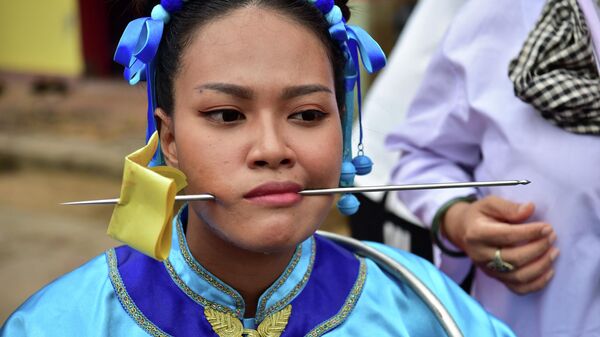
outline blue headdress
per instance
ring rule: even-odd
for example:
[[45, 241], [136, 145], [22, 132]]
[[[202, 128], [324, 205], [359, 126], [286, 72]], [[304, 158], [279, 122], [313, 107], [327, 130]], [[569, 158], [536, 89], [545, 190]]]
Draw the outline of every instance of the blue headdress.
[[[370, 173], [372, 166], [372, 162], [363, 152], [363, 140], [361, 106], [360, 63], [362, 63], [365, 70], [371, 73], [381, 69], [385, 64], [386, 60], [383, 52], [379, 46], [366, 31], [357, 26], [347, 24], [339, 7], [335, 5], [334, 0], [306, 0], [318, 8], [330, 25], [329, 31], [332, 38], [339, 43], [345, 55], [346, 63], [344, 72], [345, 82], [345, 100], [346, 112], [342, 121], [343, 133], [343, 160], [340, 181], [340, 186], [345, 187], [353, 186], [355, 175], [364, 175]], [[162, 37], [164, 26], [171, 19], [169, 14], [181, 10], [184, 0], [161, 0], [161, 4], [154, 6], [150, 17], [139, 18], [130, 22], [126, 28], [120, 40], [115, 53], [114, 60], [125, 67], [124, 74], [125, 79], [132, 85], [145, 80], [147, 84], [147, 92], [148, 102], [146, 142], [156, 130], [154, 115], [156, 107], [155, 80], [155, 67], [154, 60]], [[343, 194], [337, 204], [339, 211], [346, 215], [354, 214], [358, 209], [359, 203], [355, 196], [348, 194]], [[355, 95], [358, 103], [359, 138], [357, 156], [353, 158], [352, 151], [352, 125], [354, 117], [354, 105]], [[163, 165], [162, 154], [159, 147], [149, 166]]]

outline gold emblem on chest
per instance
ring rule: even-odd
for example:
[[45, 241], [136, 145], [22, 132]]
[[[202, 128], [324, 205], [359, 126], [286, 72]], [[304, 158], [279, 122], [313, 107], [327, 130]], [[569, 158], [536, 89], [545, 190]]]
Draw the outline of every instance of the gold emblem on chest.
[[282, 333], [287, 325], [292, 309], [290, 304], [283, 309], [265, 318], [259, 325], [256, 330], [252, 329], [245, 329], [239, 319], [232, 314], [218, 311], [209, 307], [205, 307], [204, 312], [205, 316], [215, 332], [221, 337], [279, 337]]

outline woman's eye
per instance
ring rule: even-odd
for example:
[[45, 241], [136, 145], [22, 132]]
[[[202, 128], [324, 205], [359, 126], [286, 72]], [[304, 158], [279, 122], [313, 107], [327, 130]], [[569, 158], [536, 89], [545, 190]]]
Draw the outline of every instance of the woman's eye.
[[327, 114], [323, 112], [318, 110], [306, 110], [296, 113], [293, 114], [288, 118], [292, 119], [307, 122], [317, 121], [323, 119], [326, 115]]
[[203, 115], [209, 119], [216, 122], [221, 123], [232, 123], [240, 121], [245, 119], [245, 116], [240, 112], [236, 110], [232, 109], [225, 109], [221, 110], [216, 110], [204, 112]]

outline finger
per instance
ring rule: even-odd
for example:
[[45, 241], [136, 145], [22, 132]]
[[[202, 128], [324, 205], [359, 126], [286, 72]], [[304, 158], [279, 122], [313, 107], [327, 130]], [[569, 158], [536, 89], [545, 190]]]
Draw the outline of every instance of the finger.
[[554, 275], [554, 270], [552, 269], [546, 273], [541, 276], [537, 279], [532, 282], [525, 284], [514, 284], [506, 283], [505, 285], [511, 290], [519, 295], [523, 295], [543, 289], [552, 278]]
[[517, 268], [510, 272], [506, 273], [499, 273], [497, 278], [507, 283], [510, 283], [516, 285], [525, 285], [534, 282], [543, 275], [548, 273], [552, 268], [553, 261], [557, 258], [559, 251], [557, 248], [553, 248], [538, 259], [527, 265]]
[[530, 202], [521, 204], [512, 202], [508, 200], [499, 197], [491, 196], [490, 197], [483, 199], [481, 207], [483, 212], [488, 215], [499, 220], [511, 223], [519, 223], [523, 222], [532, 215], [535, 209], [534, 204]]
[[[554, 233], [546, 237], [543, 237], [537, 240], [529, 242], [523, 245], [512, 247], [506, 247], [502, 248], [501, 253], [502, 258], [517, 268], [524, 266], [537, 259], [547, 252], [552, 246], [556, 239], [556, 234]], [[495, 254], [494, 250], [491, 254]]]
[[541, 222], [536, 222], [517, 225], [511, 225], [504, 223], [491, 222], [483, 226], [472, 227], [465, 235], [465, 240], [469, 243], [482, 243], [494, 247], [500, 247], [517, 245], [526, 242], [536, 240], [549, 235], [553, 232], [552, 228], [549, 224]]

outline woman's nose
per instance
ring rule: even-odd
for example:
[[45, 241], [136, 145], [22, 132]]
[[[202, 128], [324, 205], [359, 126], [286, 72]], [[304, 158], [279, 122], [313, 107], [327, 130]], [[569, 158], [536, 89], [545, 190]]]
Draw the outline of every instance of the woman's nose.
[[263, 123], [262, 127], [254, 129], [254, 135], [250, 137], [253, 143], [248, 154], [248, 165], [252, 168], [265, 168], [276, 169], [284, 167], [290, 167], [294, 165], [296, 161], [295, 153], [294, 152], [285, 136], [285, 132], [274, 123]]

